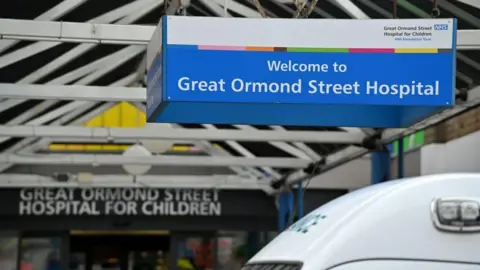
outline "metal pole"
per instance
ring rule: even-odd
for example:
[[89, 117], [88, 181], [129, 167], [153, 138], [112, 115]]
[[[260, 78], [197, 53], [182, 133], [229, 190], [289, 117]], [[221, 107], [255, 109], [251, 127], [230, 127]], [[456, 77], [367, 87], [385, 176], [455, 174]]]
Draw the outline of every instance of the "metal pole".
[[397, 175], [399, 179], [404, 178], [404, 142], [403, 138], [398, 140], [398, 145], [397, 164]]
[[389, 180], [390, 178], [390, 152], [388, 151], [376, 151], [378, 152], [373, 152], [371, 155], [371, 183], [372, 185], [381, 183]]
[[294, 209], [294, 197], [292, 192], [290, 191], [285, 191], [281, 193], [280, 192], [278, 199], [279, 201], [278, 206], [279, 204], [278, 211], [278, 232], [280, 233], [288, 227], [291, 223], [293, 217]]
[[299, 185], [298, 183], [297, 194], [297, 218], [300, 219], [304, 216], [304, 191], [302, 183], [300, 183]]

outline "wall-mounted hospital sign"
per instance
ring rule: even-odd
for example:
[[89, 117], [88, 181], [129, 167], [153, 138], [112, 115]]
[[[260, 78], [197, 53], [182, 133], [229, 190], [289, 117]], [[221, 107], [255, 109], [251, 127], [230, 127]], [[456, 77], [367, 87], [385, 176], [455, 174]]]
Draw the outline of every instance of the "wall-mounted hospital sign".
[[444, 108], [454, 106], [455, 79], [456, 19], [372, 20], [313, 20], [180, 17], [163, 17], [148, 46], [148, 60], [147, 113], [149, 122], [204, 123], [270, 125], [349, 126], [388, 127], [402, 127], [410, 125]]
[[130, 188], [24, 188], [19, 190], [18, 215], [25, 216], [220, 216], [222, 212], [222, 205], [219, 199], [219, 190], [181, 189]]

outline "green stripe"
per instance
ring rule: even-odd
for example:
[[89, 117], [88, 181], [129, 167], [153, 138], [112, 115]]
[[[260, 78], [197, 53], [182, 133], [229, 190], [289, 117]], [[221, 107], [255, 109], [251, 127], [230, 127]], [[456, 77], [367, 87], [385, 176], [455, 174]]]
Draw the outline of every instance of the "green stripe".
[[[421, 146], [424, 144], [424, 131], [422, 130], [423, 131], [418, 131], [418, 132], [405, 137], [402, 140], [404, 148], [404, 152]], [[393, 142], [393, 154], [397, 154], [398, 152], [398, 141]]]
[[336, 52], [334, 53], [343, 52], [348, 52], [348, 49], [346, 48], [287, 48], [287, 52]]

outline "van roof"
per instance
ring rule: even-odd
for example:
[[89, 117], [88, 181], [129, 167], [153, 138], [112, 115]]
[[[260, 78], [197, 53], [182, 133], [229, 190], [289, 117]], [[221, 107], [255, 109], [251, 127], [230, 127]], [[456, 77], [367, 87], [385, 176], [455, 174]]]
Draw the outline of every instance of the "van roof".
[[480, 242], [480, 233], [455, 233], [441, 232], [434, 227], [431, 217], [431, 203], [435, 197], [480, 197], [480, 174], [444, 174], [419, 177], [398, 181], [393, 181], [357, 190], [331, 202], [313, 211], [282, 233], [250, 260], [249, 263], [270, 262], [301, 262], [304, 266], [301, 270], [318, 270], [353, 261], [373, 259], [423, 259], [480, 263], [480, 257], [477, 250]]

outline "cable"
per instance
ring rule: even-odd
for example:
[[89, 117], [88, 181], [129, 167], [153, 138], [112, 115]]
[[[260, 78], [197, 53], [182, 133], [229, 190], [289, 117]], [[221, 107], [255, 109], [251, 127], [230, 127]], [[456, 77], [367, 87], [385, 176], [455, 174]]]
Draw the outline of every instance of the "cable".
[[292, 18], [295, 19], [299, 17], [303, 11], [307, 3], [307, 0], [295, 0], [294, 5], [295, 3], [296, 8], [296, 12]]
[[265, 11], [261, 4], [259, 0], [254, 0], [254, 3], [256, 7], [262, 18], [267, 18]]
[[439, 8], [438, 7], [438, 0], [433, 0], [433, 6], [431, 14], [432, 19], [433, 18], [437, 18], [439, 17], [441, 13]]
[[312, 0], [312, 1], [308, 8], [304, 8], [304, 11], [301, 15], [302, 18], [308, 18], [311, 14], [316, 6], [318, 2], [318, 0]]
[[[316, 172], [321, 166], [325, 164], [325, 160], [323, 159], [321, 159], [321, 160], [313, 164], [306, 169], [307, 170], [309, 171], [307, 176], [305, 185], [301, 182], [297, 185], [299, 185], [303, 188], [302, 189], [301, 191], [303, 200], [305, 201], [305, 198], [306, 190], [314, 176], [316, 176]], [[292, 218], [296, 216], [297, 214], [297, 212], [298, 204], [297, 207], [294, 207], [293, 217]], [[302, 217], [296, 217], [299, 219]]]
[[313, 11], [316, 6], [318, 2], [318, 0], [312, 0], [312, 1], [308, 7], [307, 6], [308, 2], [309, 4], [309, 0], [303, 0], [303, 2], [300, 1], [302, 0], [296, 0], [295, 3], [296, 9], [297, 7], [296, 12], [293, 17], [294, 19], [298, 18], [302, 18], [304, 19], [309, 17]]
[[397, 17], [397, 8], [398, 0], [394, 0], [393, 3], [392, 15], [393, 19], [396, 19]]

